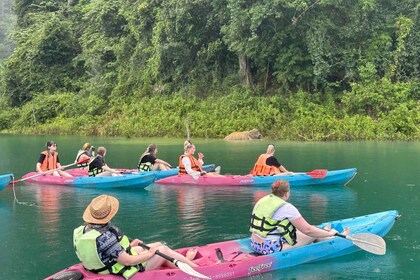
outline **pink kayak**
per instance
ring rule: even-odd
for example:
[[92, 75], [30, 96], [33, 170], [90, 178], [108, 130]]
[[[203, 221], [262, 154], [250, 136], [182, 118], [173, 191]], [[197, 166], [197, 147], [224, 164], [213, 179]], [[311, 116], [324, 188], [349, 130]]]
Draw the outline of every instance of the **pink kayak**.
[[[386, 244], [380, 236], [386, 235], [392, 227], [399, 214], [396, 210], [392, 210], [363, 216], [334, 221], [318, 225], [322, 228], [329, 223], [335, 229], [350, 227], [352, 239], [348, 239], [343, 236], [272, 254], [268, 255], [255, 255], [250, 245], [250, 238], [245, 238], [219, 242], [191, 248], [197, 248], [198, 252], [194, 261], [198, 266], [193, 270], [212, 279], [232, 279], [250, 276], [307, 263], [339, 257], [362, 249], [373, 254], [385, 254]], [[88, 271], [80, 263], [69, 267], [44, 279], [47, 280], [120, 280], [125, 278], [121, 276], [98, 274]], [[169, 279], [174, 280], [197, 279], [201, 278], [188, 275], [184, 270], [162, 267], [155, 270], [150, 270], [135, 274], [130, 280], [155, 279]], [[175, 250], [184, 255], [189, 248]]]
[[350, 169], [334, 170], [317, 169], [310, 172], [286, 174], [285, 175], [267, 176], [237, 175], [226, 175], [218, 177], [201, 176], [196, 179], [189, 175], [178, 175], [165, 178], [156, 181], [156, 184], [171, 185], [188, 185], [211, 186], [248, 186], [263, 187], [271, 185], [275, 181], [280, 179], [289, 181], [291, 186], [325, 185], [337, 185], [346, 184], [353, 179], [357, 172], [356, 168], [348, 168]]

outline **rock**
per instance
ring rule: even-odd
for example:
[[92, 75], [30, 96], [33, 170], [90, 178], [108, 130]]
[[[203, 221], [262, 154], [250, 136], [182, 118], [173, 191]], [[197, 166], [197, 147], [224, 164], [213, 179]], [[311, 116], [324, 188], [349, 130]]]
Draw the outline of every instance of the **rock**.
[[232, 141], [233, 140], [255, 140], [262, 139], [262, 135], [261, 134], [257, 129], [253, 129], [249, 131], [235, 132], [234, 132], [225, 137], [224, 140]]

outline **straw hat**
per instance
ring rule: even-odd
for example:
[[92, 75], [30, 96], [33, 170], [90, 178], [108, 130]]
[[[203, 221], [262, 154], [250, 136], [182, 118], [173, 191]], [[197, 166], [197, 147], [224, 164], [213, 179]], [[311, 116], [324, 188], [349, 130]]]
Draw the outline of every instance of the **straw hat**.
[[109, 222], [113, 218], [117, 212], [119, 208], [119, 201], [115, 197], [107, 195], [100, 195], [92, 200], [90, 204], [89, 204], [84, 212], [83, 216], [83, 220], [88, 223], [95, 224], [105, 224]]

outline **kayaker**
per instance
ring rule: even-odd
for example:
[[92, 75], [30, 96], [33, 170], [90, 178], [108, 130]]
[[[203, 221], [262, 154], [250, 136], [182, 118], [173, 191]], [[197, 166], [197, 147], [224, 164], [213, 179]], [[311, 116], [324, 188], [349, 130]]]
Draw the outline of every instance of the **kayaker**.
[[282, 164], [278, 162], [277, 158], [274, 156], [275, 150], [275, 148], [273, 144], [269, 144], [267, 147], [266, 153], [265, 154], [261, 154], [258, 159], [254, 166], [253, 170], [251, 171], [251, 175], [258, 176], [265, 176], [278, 175], [284, 173], [293, 173], [289, 171], [282, 165]]
[[187, 140], [184, 144], [185, 153], [179, 157], [179, 175], [187, 174], [193, 176], [194, 178], [198, 178], [200, 176], [218, 177], [223, 176], [214, 172], [207, 172], [202, 169], [204, 155], [202, 153], [198, 153], [198, 160], [194, 156], [196, 150], [195, 145]]
[[158, 151], [157, 146], [154, 144], [150, 144], [147, 148], [146, 150], [140, 157], [138, 165], [138, 170], [141, 171], [147, 171], [164, 170], [168, 170], [172, 168], [172, 166], [167, 162], [163, 160], [156, 158], [156, 155]]
[[[334, 237], [337, 232], [335, 229], [331, 229], [330, 225], [323, 229], [317, 227], [309, 224], [302, 216], [296, 207], [286, 201], [290, 198], [290, 189], [289, 182], [284, 180], [277, 180], [271, 185], [272, 194], [265, 196], [258, 201], [255, 206], [252, 213], [250, 229], [252, 233], [251, 238], [251, 245], [254, 251], [264, 255], [299, 247], [318, 241]], [[349, 228], [345, 228], [342, 234], [346, 235], [350, 232]]]
[[93, 199], [84, 211], [83, 218], [85, 225], [80, 226], [74, 230], [73, 236], [74, 246], [76, 254], [86, 269], [101, 274], [114, 274], [121, 275], [128, 279], [138, 272], [156, 269], [163, 265], [172, 268], [177, 268], [173, 263], [155, 254], [157, 250], [162, 253], [187, 264], [192, 267], [198, 267], [192, 261], [195, 257], [197, 253], [197, 249], [191, 249], [187, 251], [186, 256], [181, 255], [159, 242], [147, 244], [150, 248], [148, 251], [137, 245], [144, 242], [138, 239], [131, 240], [121, 232], [121, 230], [111, 223], [111, 219], [115, 216], [119, 208], [119, 201], [115, 197], [103, 194]]
[[104, 158], [106, 154], [106, 148], [101, 146], [102, 147], [98, 147], [97, 151], [97, 155], [89, 164], [88, 173], [90, 177], [109, 176], [121, 176], [121, 172], [117, 170], [110, 168], [105, 162]]
[[[86, 159], [90, 159], [90, 158], [95, 156], [95, 147], [89, 143], [85, 143], [82, 147], [78, 152], [75, 161], [75, 163], [86, 160]], [[85, 163], [77, 164], [77, 168], [78, 167], [82, 169], [88, 169], [89, 162], [83, 162]]]
[[73, 176], [64, 171], [62, 166], [61, 166], [57, 151], [56, 152], [57, 146], [57, 144], [53, 141], [48, 141], [46, 144], [47, 150], [41, 152], [40, 156], [36, 165], [36, 171], [41, 174], [50, 174], [56, 176], [60, 176], [71, 177]]

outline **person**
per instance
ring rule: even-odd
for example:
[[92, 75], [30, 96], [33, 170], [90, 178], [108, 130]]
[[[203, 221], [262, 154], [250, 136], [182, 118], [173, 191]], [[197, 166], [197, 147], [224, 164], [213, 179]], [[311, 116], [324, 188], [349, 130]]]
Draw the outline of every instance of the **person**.
[[104, 194], [94, 197], [83, 213], [83, 219], [85, 224], [78, 227], [73, 231], [73, 241], [76, 254], [86, 269], [101, 274], [114, 274], [121, 275], [128, 279], [138, 272], [156, 269], [163, 265], [172, 268], [177, 268], [173, 263], [155, 254], [158, 251], [187, 264], [192, 267], [199, 266], [192, 261], [197, 253], [197, 248], [189, 249], [185, 256], [174, 251], [160, 242], [146, 244], [151, 248], [147, 250], [138, 245], [144, 242], [139, 239], [131, 240], [125, 235], [111, 221], [119, 209], [119, 203], [118, 199], [109, 195]]
[[73, 176], [64, 171], [62, 166], [61, 166], [59, 158], [58, 153], [56, 150], [57, 148], [57, 144], [53, 141], [48, 141], [46, 144], [47, 150], [41, 152], [40, 156], [36, 165], [36, 171], [41, 174], [51, 174], [55, 176], [60, 176], [71, 177]]
[[[78, 152], [75, 161], [75, 163], [86, 160], [86, 159], [90, 159], [90, 158], [95, 156], [95, 147], [89, 143], [85, 143], [82, 147]], [[77, 164], [77, 168], [78, 167], [82, 169], [88, 169], [89, 162], [85, 162], [83, 163]]]
[[[290, 197], [290, 186], [288, 181], [284, 180], [277, 180], [272, 184], [271, 189], [272, 193], [261, 198], [254, 207], [252, 213], [250, 226], [251, 236], [251, 246], [255, 252], [264, 255], [299, 247], [322, 240], [334, 237], [337, 231], [329, 225], [323, 229], [319, 228], [308, 223], [302, 216], [296, 207], [287, 201]], [[346, 235], [350, 233], [349, 228], [345, 228], [342, 234]]]
[[187, 174], [193, 176], [194, 178], [198, 178], [200, 176], [218, 177], [223, 176], [214, 172], [207, 172], [202, 169], [204, 155], [202, 153], [198, 153], [198, 160], [194, 156], [196, 150], [195, 145], [187, 140], [184, 144], [184, 150], [185, 150], [184, 154], [179, 157], [179, 170], [178, 174], [181, 175]]
[[105, 162], [104, 158], [106, 154], [106, 148], [101, 146], [102, 147], [98, 147], [97, 152], [97, 156], [89, 163], [88, 174], [90, 177], [101, 176], [121, 176], [121, 172], [117, 170], [110, 168]]
[[274, 158], [275, 149], [274, 145], [270, 144], [267, 147], [267, 149], [265, 154], [261, 154], [258, 159], [254, 166], [253, 170], [251, 171], [251, 175], [256, 176], [267, 176], [278, 175], [282, 173], [293, 173], [289, 171], [283, 166], [283, 165], [279, 163], [275, 156]]
[[147, 148], [146, 150], [140, 157], [138, 165], [138, 170], [141, 171], [147, 171], [164, 170], [168, 170], [172, 168], [172, 166], [167, 162], [163, 160], [156, 158], [156, 155], [158, 151], [157, 146], [154, 144], [150, 144]]

